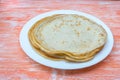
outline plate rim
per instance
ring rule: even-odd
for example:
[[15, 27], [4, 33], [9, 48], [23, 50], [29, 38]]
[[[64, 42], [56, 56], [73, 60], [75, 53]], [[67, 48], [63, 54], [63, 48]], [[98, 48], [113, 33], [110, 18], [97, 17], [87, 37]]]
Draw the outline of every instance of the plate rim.
[[[113, 47], [114, 41], [113, 35], [111, 31], [105, 23], [96, 17], [92, 15], [82, 12], [73, 10], [54, 10], [56, 11], [52, 11], [41, 14], [37, 16], [36, 16], [28, 21], [23, 27], [20, 33], [19, 42], [20, 40], [20, 45], [22, 49], [27, 55], [28, 56], [33, 60], [36, 62], [38, 62], [40, 64], [53, 68], [62, 69], [69, 70], [76, 69], [80, 69], [92, 66], [100, 62], [106, 58], [110, 53], [111, 52]], [[86, 63], [90, 63], [89, 65], [85, 65], [85, 64], [79, 67], [71, 67], [69, 66], [65, 67], [67, 66], [61, 67], [55, 64], [53, 65], [55, 66], [49, 64], [48, 62], [54, 62], [56, 63], [56, 61], [53, 61], [45, 58], [41, 56], [37, 53], [34, 51], [30, 45], [30, 44], [29, 40], [28, 42], [28, 35], [26, 35], [30, 28], [35, 22], [45, 17], [50, 16], [56, 14], [76, 14], [84, 16], [100, 24], [106, 31], [108, 35], [107, 37], [107, 41], [105, 45], [103, 49], [105, 48], [107, 49], [107, 53], [103, 55], [105, 56], [102, 58], [98, 58], [100, 59], [95, 62], [92, 60], [91, 60], [87, 62], [83, 62]], [[66, 64], [72, 64], [72, 65], [74, 64], [74, 66], [78, 64], [84, 64], [82, 63], [68, 63], [68, 62], [66, 63], [66, 61], [59, 61], [59, 63], [63, 64], [62, 63], [65, 65]], [[28, 48], [32, 49], [33, 50], [28, 51]], [[107, 46], [109, 47], [109, 51], [106, 47], [107, 44]], [[45, 60], [47, 61], [40, 61], [40, 59]], [[101, 53], [99, 51], [99, 53], [97, 55]], [[110, 45], [112, 46], [108, 46], [109, 45]], [[25, 36], [26, 36], [27, 36], [26, 38]], [[26, 39], [27, 41], [25, 41]], [[58, 64], [58, 60], [57, 62]], [[107, 43], [110, 43], [108, 44]], [[29, 45], [26, 45], [27, 44]], [[37, 57], [38, 56], [40, 57]]]

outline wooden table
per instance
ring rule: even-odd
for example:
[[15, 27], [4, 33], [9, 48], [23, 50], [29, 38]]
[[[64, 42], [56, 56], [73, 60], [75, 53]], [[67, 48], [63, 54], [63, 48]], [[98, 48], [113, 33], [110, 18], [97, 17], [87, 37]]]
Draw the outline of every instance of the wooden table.
[[[120, 80], [120, 1], [90, 1], [92, 0], [86, 1], [87, 0], [83, 1], [75, 0], [77, 1], [71, 0], [67, 1], [57, 0], [53, 0], [49, 1], [49, 0], [44, 1], [40, 0], [0, 0], [0, 80]], [[79, 70], [59, 70], [50, 68], [42, 65], [35, 62], [26, 55], [23, 51], [20, 46], [19, 39], [19, 35], [21, 30], [26, 22], [37, 15], [41, 14], [42, 13], [55, 10], [59, 10], [60, 9], [68, 9], [80, 11], [88, 13], [95, 16], [99, 18], [106, 23], [111, 30], [114, 36], [115, 44], [114, 42], [114, 47], [112, 51], [108, 57], [104, 60], [98, 64], [91, 67]]]

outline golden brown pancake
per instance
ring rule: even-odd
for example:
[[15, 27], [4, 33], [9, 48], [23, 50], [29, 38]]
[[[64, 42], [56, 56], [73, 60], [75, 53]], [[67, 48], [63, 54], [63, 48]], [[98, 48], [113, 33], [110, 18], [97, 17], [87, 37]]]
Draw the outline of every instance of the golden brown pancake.
[[44, 18], [40, 20], [33, 25], [29, 31], [28, 35], [30, 42], [34, 49], [38, 51], [41, 54], [45, 56], [50, 59], [51, 58], [57, 60], [61, 60], [61, 59], [78, 62], [82, 62], [87, 61], [93, 58], [103, 47], [106, 41], [106, 39], [107, 35], [105, 31], [101, 26], [94, 22], [90, 20], [83, 16], [81, 16], [74, 14], [58, 14], [60, 15], [55, 15]]

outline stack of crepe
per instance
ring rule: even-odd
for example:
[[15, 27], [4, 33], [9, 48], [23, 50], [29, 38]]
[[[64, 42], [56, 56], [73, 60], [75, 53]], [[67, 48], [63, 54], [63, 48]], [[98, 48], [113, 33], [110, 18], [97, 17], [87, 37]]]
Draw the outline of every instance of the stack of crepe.
[[99, 25], [96, 23], [83, 16], [78, 15], [74, 14], [56, 14], [58, 15], [54, 15], [47, 17], [46, 17], [36, 22], [30, 29], [28, 33], [29, 40], [34, 50], [41, 55], [46, 58], [54, 60], [63, 60], [77, 62], [84, 62], [90, 60], [102, 49], [105, 44], [107, 35], [105, 30], [103, 29], [101, 25]]

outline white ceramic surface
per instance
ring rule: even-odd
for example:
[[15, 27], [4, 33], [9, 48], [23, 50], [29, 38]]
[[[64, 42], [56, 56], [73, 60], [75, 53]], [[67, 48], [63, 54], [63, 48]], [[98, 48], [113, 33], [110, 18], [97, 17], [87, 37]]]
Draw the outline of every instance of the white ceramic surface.
[[[113, 36], [110, 30], [102, 21], [97, 18], [93, 16], [82, 12], [70, 10], [56, 10], [58, 11], [53, 11], [42, 14], [39, 15], [33, 18], [26, 23], [21, 31], [20, 36], [20, 44], [25, 53], [32, 59], [37, 62], [46, 66], [59, 69], [80, 69], [84, 68], [89, 67], [98, 63], [106, 58], [110, 53], [112, 49], [114, 41], [113, 38]], [[108, 35], [107, 37], [107, 41], [104, 47], [94, 58], [94, 59], [91, 60], [87, 62], [81, 63], [68, 62], [64, 61], [55, 61], [47, 59], [41, 56], [33, 50], [28, 39], [28, 32], [32, 25], [37, 21], [45, 17], [50, 16], [55, 14], [75, 14], [84, 16], [103, 26], [103, 27], [106, 31]]]

